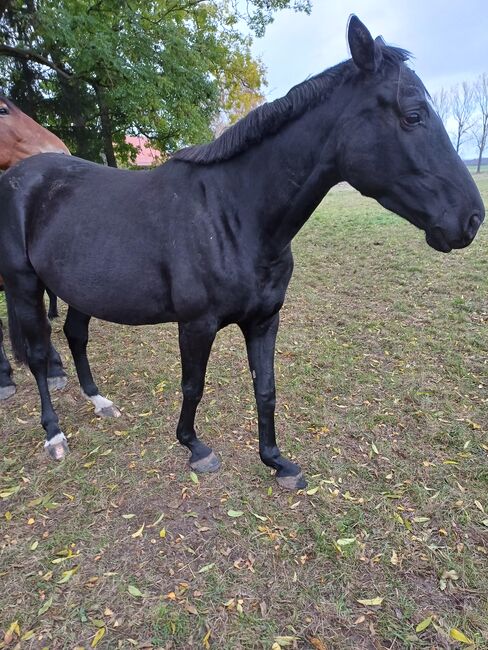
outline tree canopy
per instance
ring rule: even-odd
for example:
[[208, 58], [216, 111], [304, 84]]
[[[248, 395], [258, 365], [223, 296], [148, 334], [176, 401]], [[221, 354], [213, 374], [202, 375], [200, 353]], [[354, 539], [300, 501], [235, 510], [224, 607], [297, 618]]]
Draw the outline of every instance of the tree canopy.
[[0, 85], [25, 111], [57, 133], [77, 155], [95, 160], [105, 157], [108, 164], [115, 165], [117, 159], [128, 160], [132, 149], [125, 142], [126, 133], [144, 134], [163, 152], [210, 139], [212, 125], [223, 112], [226, 121], [233, 121], [262, 100], [262, 88], [265, 81], [265, 67], [251, 55], [251, 38], [240, 31], [246, 23], [255, 34], [261, 35], [277, 10], [287, 8], [310, 11], [310, 0], [251, 0], [241, 11], [242, 0], [0, 0], [0, 81]]

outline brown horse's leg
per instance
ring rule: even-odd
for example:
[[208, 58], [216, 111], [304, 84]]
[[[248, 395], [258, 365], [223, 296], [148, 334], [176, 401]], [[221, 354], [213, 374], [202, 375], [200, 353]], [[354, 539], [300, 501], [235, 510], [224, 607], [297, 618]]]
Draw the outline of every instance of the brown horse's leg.
[[83, 395], [95, 406], [95, 414], [101, 417], [119, 417], [121, 414], [111, 401], [100, 395], [98, 388], [94, 381], [87, 356], [88, 332], [90, 317], [69, 306], [67, 316], [64, 327], [64, 331], [72, 354]]
[[182, 381], [183, 403], [177, 429], [177, 437], [180, 443], [186, 446], [191, 451], [190, 465], [196, 472], [210, 472], [218, 470], [220, 466], [220, 461], [210, 448], [201, 442], [196, 435], [194, 425], [196, 411], [203, 393], [207, 362], [216, 332], [216, 328], [207, 323], [193, 323], [185, 324], [179, 323], [179, 340], [182, 368]]

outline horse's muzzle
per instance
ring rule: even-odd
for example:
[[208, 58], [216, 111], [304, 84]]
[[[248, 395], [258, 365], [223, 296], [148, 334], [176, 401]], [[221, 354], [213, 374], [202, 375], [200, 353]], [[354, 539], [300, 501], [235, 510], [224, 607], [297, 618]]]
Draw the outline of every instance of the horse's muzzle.
[[426, 230], [426, 241], [431, 247], [438, 251], [447, 253], [454, 249], [461, 249], [470, 245], [474, 239], [484, 219], [484, 208], [480, 211], [474, 211], [469, 218], [464, 228], [455, 238], [449, 230], [440, 226], [434, 226]]

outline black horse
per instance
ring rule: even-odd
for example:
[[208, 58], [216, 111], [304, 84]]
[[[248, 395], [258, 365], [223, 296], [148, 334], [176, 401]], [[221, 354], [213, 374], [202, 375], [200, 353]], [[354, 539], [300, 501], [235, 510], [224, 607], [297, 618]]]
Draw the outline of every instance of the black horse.
[[274, 350], [280, 310], [293, 269], [290, 242], [331, 187], [344, 180], [425, 231], [428, 244], [443, 253], [470, 245], [484, 217], [484, 208], [474, 181], [455, 151], [421, 81], [405, 63], [409, 55], [403, 50], [387, 46], [381, 38], [375, 40], [356, 17], [349, 19], [348, 38], [352, 58], [292, 88], [285, 97], [259, 107], [212, 143], [181, 150], [167, 163], [150, 172], [115, 170], [64, 156], [43, 154], [22, 162], [0, 180], [0, 271], [6, 283], [11, 336], [16, 355], [28, 363], [40, 390], [47, 451], [54, 458], [62, 458], [68, 448], [51, 403], [46, 377], [50, 332], [42, 297], [46, 286], [70, 305], [64, 328], [84, 394], [101, 410], [112, 413], [112, 403], [99, 395], [86, 356], [90, 316], [132, 325], [178, 321], [182, 368], [183, 405], [177, 428], [177, 439], [191, 451], [190, 466], [200, 472], [217, 470], [218, 458], [195, 435], [194, 419], [203, 391], [207, 361], [217, 330], [237, 322], [245, 337], [258, 410], [260, 458], [275, 470], [279, 484], [290, 489], [307, 485], [299, 467], [282, 456], [276, 443], [274, 420], [275, 401]]

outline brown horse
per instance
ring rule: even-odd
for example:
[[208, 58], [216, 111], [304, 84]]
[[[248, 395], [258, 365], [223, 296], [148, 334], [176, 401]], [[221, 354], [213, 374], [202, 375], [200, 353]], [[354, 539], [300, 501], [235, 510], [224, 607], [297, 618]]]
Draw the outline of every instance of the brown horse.
[[5, 170], [21, 160], [28, 157], [39, 153], [52, 152], [69, 154], [69, 150], [63, 142], [55, 135], [37, 123], [24, 113], [9, 100], [0, 94], [0, 169]]
[[[6, 170], [21, 160], [39, 153], [51, 152], [69, 154], [68, 148], [57, 136], [34, 121], [4, 96], [0, 94], [0, 170]], [[3, 338], [2, 326], [0, 320], [0, 399], [6, 399], [15, 393], [15, 385], [12, 380], [12, 371], [2, 346]], [[52, 352], [52, 367], [51, 386], [60, 388], [66, 381], [59, 357], [53, 347]], [[56, 297], [50, 293], [50, 316], [56, 315]], [[0, 289], [3, 289], [3, 281], [0, 275]]]

